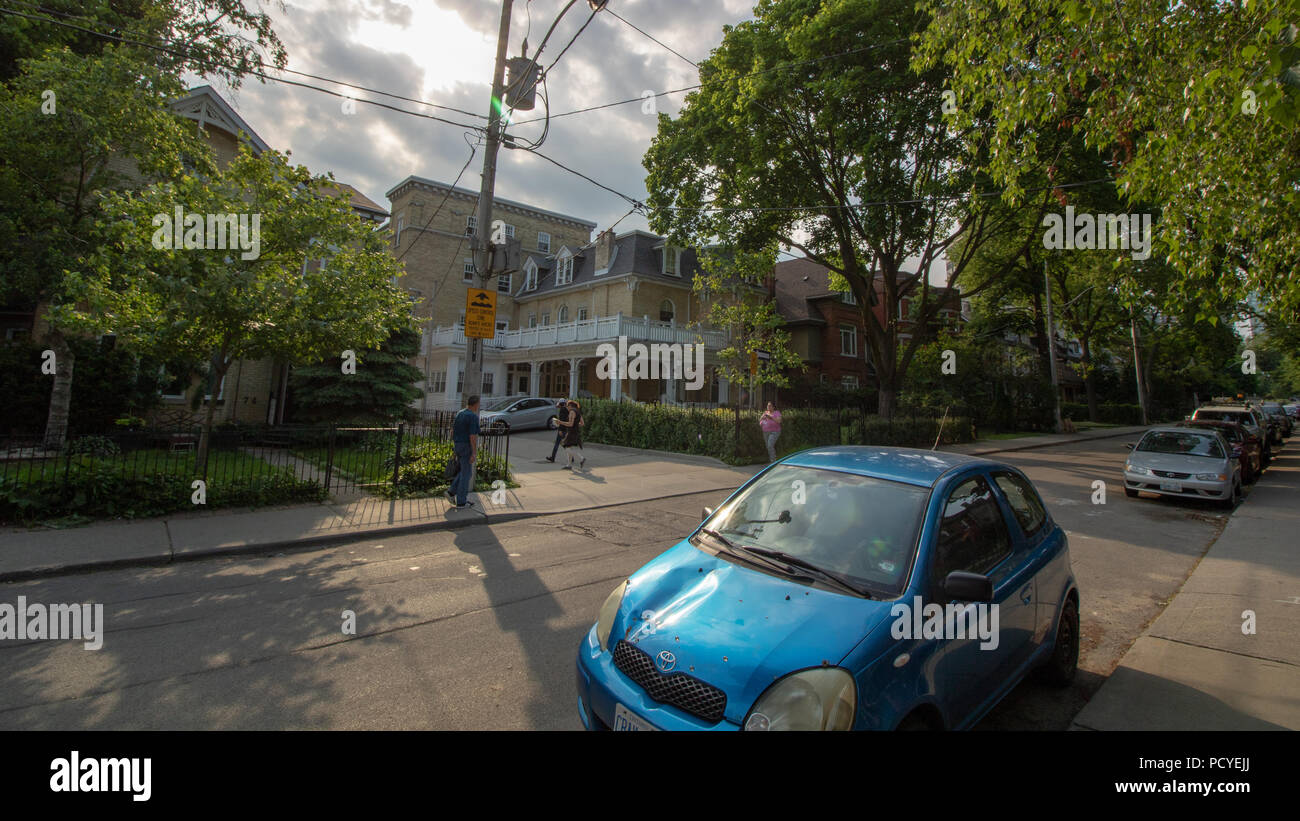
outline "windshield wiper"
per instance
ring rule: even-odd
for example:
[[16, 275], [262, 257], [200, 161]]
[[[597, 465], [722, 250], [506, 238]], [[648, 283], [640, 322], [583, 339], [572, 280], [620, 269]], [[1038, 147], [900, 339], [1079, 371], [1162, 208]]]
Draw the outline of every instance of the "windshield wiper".
[[729, 540], [718, 531], [707, 528], [701, 528], [701, 532], [719, 541], [730, 554], [751, 562], [756, 558], [762, 560], [764, 564], [777, 568], [792, 578], [813, 581], [812, 577], [795, 571], [787, 564], [765, 554], [764, 549], [741, 545], [737, 545]]
[[779, 550], [759, 547], [743, 546], [743, 550], [783, 562], [789, 565], [810, 571], [852, 592], [865, 598], [874, 598], [869, 592], [847, 580], [842, 574], [820, 567], [801, 558]]

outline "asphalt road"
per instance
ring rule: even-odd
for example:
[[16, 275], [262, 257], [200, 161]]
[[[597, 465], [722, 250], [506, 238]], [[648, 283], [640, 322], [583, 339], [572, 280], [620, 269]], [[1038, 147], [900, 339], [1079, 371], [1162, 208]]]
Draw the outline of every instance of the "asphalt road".
[[[104, 602], [107, 627], [102, 650], [86, 651], [79, 642], [0, 642], [0, 729], [578, 729], [573, 672], [575, 649], [605, 597], [621, 579], [693, 529], [702, 506], [715, 504], [726, 494], [708, 493], [509, 523], [349, 544], [311, 552], [199, 562], [1, 585], [0, 601]], [[1067, 532], [1082, 593], [1083, 640], [1080, 677], [1066, 692], [1024, 683], [981, 724], [981, 729], [1063, 729], [1190, 572], [1225, 523], [1224, 514], [1196, 503], [1125, 498], [1118, 474], [1125, 452], [1120, 439], [1003, 455], [1028, 473]], [[1106, 505], [1092, 504], [1096, 478], [1108, 482]], [[344, 634], [345, 610], [355, 614], [355, 635]]]

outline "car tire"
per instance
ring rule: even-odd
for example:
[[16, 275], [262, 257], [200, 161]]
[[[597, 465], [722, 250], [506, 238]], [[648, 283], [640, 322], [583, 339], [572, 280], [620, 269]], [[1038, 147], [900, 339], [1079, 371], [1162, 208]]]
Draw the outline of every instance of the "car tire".
[[912, 712], [896, 727], [896, 731], [902, 732], [919, 731], [928, 732], [934, 729], [926, 719], [917, 712]]
[[1079, 617], [1077, 605], [1073, 599], [1067, 599], [1061, 611], [1058, 622], [1055, 640], [1048, 660], [1039, 671], [1039, 677], [1044, 683], [1058, 687], [1065, 687], [1072, 683], [1076, 675], [1079, 650]]
[[1139, 492], [1137, 490], [1129, 488], [1125, 488], [1125, 493], [1127, 497], [1132, 498], [1136, 498], [1139, 496]]

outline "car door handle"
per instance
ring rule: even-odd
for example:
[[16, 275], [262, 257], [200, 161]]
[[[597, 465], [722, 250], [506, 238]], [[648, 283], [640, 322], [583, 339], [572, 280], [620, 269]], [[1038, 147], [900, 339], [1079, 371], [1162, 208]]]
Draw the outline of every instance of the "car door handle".
[[1025, 604], [1031, 603], [1033, 596], [1033, 585], [1031, 584], [1024, 587], [1020, 592], [1021, 601]]

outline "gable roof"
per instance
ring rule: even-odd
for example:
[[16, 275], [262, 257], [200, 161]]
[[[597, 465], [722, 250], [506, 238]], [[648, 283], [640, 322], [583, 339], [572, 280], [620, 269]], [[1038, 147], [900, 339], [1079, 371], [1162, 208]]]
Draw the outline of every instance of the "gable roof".
[[235, 110], [209, 85], [201, 85], [193, 88], [185, 95], [169, 104], [173, 111], [180, 116], [194, 120], [202, 127], [214, 127], [231, 135], [251, 146], [257, 155], [269, 150], [269, 146]]
[[695, 274], [700, 271], [698, 257], [694, 249], [684, 249], [679, 262], [681, 276], [662, 273], [662, 248], [666, 238], [640, 231], [631, 231], [614, 237], [613, 258], [608, 272], [596, 276], [595, 245], [590, 245], [568, 250], [574, 254], [574, 269], [572, 282], [557, 286], [553, 273], [557, 256], [563, 249], [558, 248], [550, 255], [527, 254], [539, 265], [539, 282], [536, 290], [522, 291], [522, 284], [514, 291], [517, 297], [534, 298], [556, 290], [600, 282], [626, 275], [632, 275], [689, 289], [692, 285]]
[[380, 218], [389, 216], [388, 212], [372, 200], [367, 197], [354, 187], [346, 183], [334, 181], [332, 185], [325, 185], [322, 190], [329, 195], [335, 197], [341, 197], [346, 196], [353, 208]]

